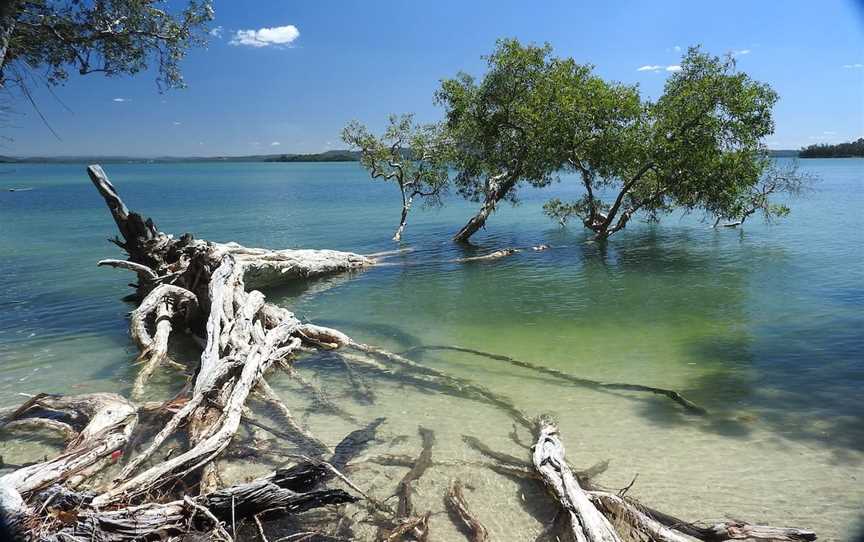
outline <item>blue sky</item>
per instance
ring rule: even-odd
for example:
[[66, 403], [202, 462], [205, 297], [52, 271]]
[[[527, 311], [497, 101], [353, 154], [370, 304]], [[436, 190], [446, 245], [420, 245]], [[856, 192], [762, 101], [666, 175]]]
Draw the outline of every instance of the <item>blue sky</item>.
[[864, 6], [857, 0], [791, 1], [620, 1], [616, 2], [471, 0], [415, 1], [215, 0], [217, 33], [206, 50], [191, 51], [183, 65], [188, 88], [160, 94], [151, 73], [129, 78], [106, 79], [97, 75], [75, 76], [52, 94], [41, 88], [34, 93], [42, 111], [61, 138], [55, 138], [25, 100], [15, 96], [8, 101], [14, 112], [2, 132], [13, 139], [0, 145], [0, 155], [206, 155], [314, 152], [343, 147], [338, 137], [344, 123], [355, 118], [377, 129], [383, 126], [389, 113], [415, 112], [420, 120], [433, 121], [442, 114], [431, 99], [440, 79], [462, 70], [481, 76], [484, 64], [480, 56], [491, 51], [498, 37], [516, 37], [526, 42], [551, 42], [556, 54], [595, 64], [597, 73], [609, 79], [639, 84], [645, 96], [659, 96], [670, 66], [676, 65], [686, 46], [700, 44], [712, 53], [736, 52], [740, 69], [773, 86], [782, 98], [775, 111], [777, 130], [767, 141], [771, 148], [795, 148], [815, 142], [836, 142], [864, 136]]

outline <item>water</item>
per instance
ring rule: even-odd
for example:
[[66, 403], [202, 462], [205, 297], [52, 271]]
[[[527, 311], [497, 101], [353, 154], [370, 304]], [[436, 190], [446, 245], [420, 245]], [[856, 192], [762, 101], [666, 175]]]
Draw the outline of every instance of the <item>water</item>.
[[[417, 210], [410, 219], [404, 245], [414, 250], [362, 273], [269, 291], [269, 298], [316, 322], [334, 325], [363, 341], [398, 351], [421, 345], [454, 345], [503, 354], [597, 380], [635, 383], [677, 389], [711, 412], [706, 418], [688, 416], [665, 398], [630, 392], [607, 393], [569, 385], [483, 357], [445, 351], [417, 352], [415, 359], [496, 389], [531, 414], [550, 413], [559, 419], [570, 459], [579, 466], [610, 458], [611, 467], [598, 481], [614, 489], [639, 476], [631, 492], [652, 506], [692, 520], [735, 518], [815, 529], [826, 540], [848, 539], [860, 523], [864, 448], [864, 250], [864, 160], [802, 160], [801, 167], [822, 177], [811, 193], [794, 203], [791, 217], [771, 227], [755, 220], [741, 230], [713, 230], [695, 216], [670, 216], [660, 226], [634, 222], [603, 247], [577, 227], [561, 229], [539, 213], [546, 197], [575, 197], [578, 184], [567, 178], [547, 191], [526, 191], [520, 207], [502, 206], [471, 250], [453, 245], [448, 238], [470, 214], [473, 205], [454, 200], [442, 210]], [[129, 273], [94, 267], [98, 259], [119, 256], [119, 250], [104, 239], [115, 232], [109, 214], [79, 165], [15, 165], [3, 166], [0, 183], [0, 407], [23, 401], [18, 393], [128, 391], [135, 374], [126, 321]], [[254, 246], [331, 248], [367, 253], [389, 250], [399, 210], [395, 188], [369, 180], [357, 164], [225, 164], [124, 164], [105, 167], [130, 207], [152, 216], [162, 230]], [[476, 466], [451, 464], [481, 460], [460, 438], [471, 433], [495, 448], [517, 455], [526, 453], [508, 438], [512, 423], [500, 410], [449, 395], [422, 392], [399, 382], [375, 380], [376, 401], [370, 406], [351, 399], [342, 365], [325, 356], [303, 360], [300, 371], [328, 388], [333, 398], [363, 421], [382, 415], [389, 418], [372, 453], [418, 453], [417, 424], [436, 430], [435, 459], [449, 464], [432, 468], [418, 485], [417, 509], [441, 510], [445, 483], [459, 476], [471, 487], [465, 497], [497, 540], [534, 539], [550, 516], [535, 489]], [[321, 439], [334, 444], [356, 425], [315, 411], [290, 380], [274, 374], [272, 383]], [[351, 475], [382, 498], [389, 495], [406, 469], [367, 466]], [[525, 247], [542, 243], [555, 247], [545, 252], [526, 251], [495, 262], [453, 263], [454, 259], [510, 246]], [[154, 397], [164, 397], [179, 384], [177, 374], [165, 369], [154, 379]], [[432, 516], [436, 540], [460, 539], [445, 514]], [[8, 462], [32, 460], [32, 448], [5, 442], [0, 450]], [[263, 461], [233, 472], [246, 477], [272, 467]], [[34, 187], [30, 192], [7, 192], [9, 187]], [[393, 437], [411, 437], [391, 447]]]

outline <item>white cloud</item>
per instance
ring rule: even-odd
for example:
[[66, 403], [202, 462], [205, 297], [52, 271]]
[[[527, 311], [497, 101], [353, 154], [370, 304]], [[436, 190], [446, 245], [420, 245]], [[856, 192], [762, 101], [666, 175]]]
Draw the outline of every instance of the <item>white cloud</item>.
[[864, 64], [860, 63], [856, 63], [854, 64], [846, 64], [842, 66], [843, 68], [848, 69], [859, 69], [864, 68]]
[[751, 53], [751, 49], [742, 49], [738, 50], [735, 50], [731, 51], [732, 56], [742, 56], [747, 55]]
[[673, 48], [674, 51], [677, 52], [681, 52], [682, 50], [681, 46], [677, 45], [676, 44]]
[[182, 124], [180, 121], [174, 121], [173, 124], [174, 126], [178, 126]]
[[837, 132], [833, 131], [823, 131], [823, 134], [826, 135], [832, 136], [837, 134]]
[[210, 30], [209, 34], [214, 37], [219, 38], [223, 37], [224, 30], [223, 26], [218, 26]]
[[113, 102], [123, 103], [124, 102], [128, 102], [132, 100], [130, 99], [119, 97], [115, 98], [113, 98]]
[[270, 146], [279, 146], [282, 144], [278, 141], [274, 141], [270, 143]]
[[674, 72], [681, 71], [681, 66], [677, 65], [670, 65], [666, 66], [662, 65], [644, 65], [636, 69], [640, 72], [662, 72], [660, 71]]
[[237, 46], [265, 47], [273, 45], [289, 45], [299, 37], [300, 33], [298, 29], [293, 25], [286, 25], [286, 26], [267, 28], [244, 30], [238, 30], [234, 35], [229, 44]]

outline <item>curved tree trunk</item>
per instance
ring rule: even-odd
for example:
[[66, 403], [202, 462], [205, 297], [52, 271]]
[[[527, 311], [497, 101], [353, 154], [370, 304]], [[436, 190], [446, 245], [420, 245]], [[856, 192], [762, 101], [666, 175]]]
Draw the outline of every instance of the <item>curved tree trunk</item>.
[[407, 219], [411, 206], [412, 206], [413, 198], [406, 198], [403, 192], [403, 202], [399, 226], [398, 227], [393, 237], [393, 241], [400, 242], [405, 229], [407, 223]]
[[454, 241], [461, 242], [468, 242], [471, 236], [484, 226], [488, 218], [495, 210], [498, 202], [505, 197], [516, 184], [517, 179], [507, 174], [500, 174], [489, 179], [488, 186], [485, 199], [480, 209], [457, 233], [453, 238]]

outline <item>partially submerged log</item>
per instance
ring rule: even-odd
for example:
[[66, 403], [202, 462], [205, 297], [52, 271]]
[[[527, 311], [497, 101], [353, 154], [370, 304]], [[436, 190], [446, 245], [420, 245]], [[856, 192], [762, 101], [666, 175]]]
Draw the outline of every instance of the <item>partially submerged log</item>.
[[591, 541], [600, 540], [611, 542], [622, 540], [641, 540], [646, 538], [660, 542], [692, 542], [697, 539], [706, 542], [720, 542], [728, 540], [756, 540], [798, 542], [816, 540], [815, 532], [799, 529], [754, 525], [741, 521], [720, 522], [706, 527], [699, 526], [647, 507], [624, 495], [626, 490], [616, 494], [591, 488], [583, 488], [575, 478], [565, 458], [565, 451], [556, 424], [541, 419], [537, 426], [537, 440], [532, 453], [532, 460], [535, 468], [569, 520], [568, 525], [572, 535], [576, 541]]
[[533, 465], [542, 477], [544, 482], [568, 516], [572, 535], [579, 542], [620, 542], [620, 538], [607, 519], [591, 503], [586, 494], [577, 481], [565, 459], [564, 447], [559, 437], [557, 426], [548, 422], [539, 422], [538, 435], [533, 454]]

